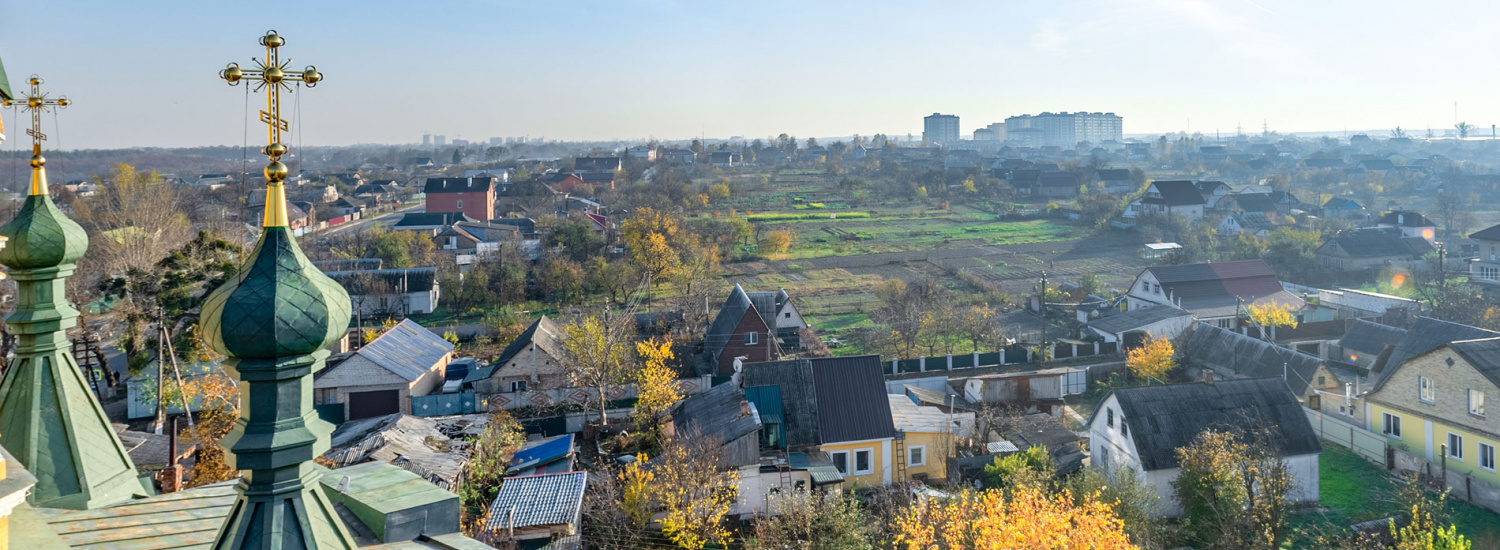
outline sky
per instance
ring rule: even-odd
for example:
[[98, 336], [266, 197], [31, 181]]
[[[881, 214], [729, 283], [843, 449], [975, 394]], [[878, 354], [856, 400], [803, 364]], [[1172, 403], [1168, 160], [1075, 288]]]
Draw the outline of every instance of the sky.
[[[282, 33], [294, 69], [313, 63], [326, 77], [317, 87], [284, 97], [283, 117], [293, 120], [292, 144], [417, 143], [425, 132], [472, 140], [516, 136], [565, 140], [666, 139], [791, 136], [920, 135], [923, 116], [936, 112], [959, 115], [963, 133], [1012, 115], [1050, 111], [1109, 111], [1123, 116], [1126, 135], [1184, 131], [1231, 135], [1236, 131], [1355, 131], [1403, 127], [1414, 135], [1451, 128], [1457, 118], [1485, 129], [1500, 121], [1500, 73], [1492, 59], [1500, 38], [1500, 1], [1283, 0], [818, 1], [696, 2], [673, 0], [504, 0], [346, 1], [253, 2], [50, 0], [43, 2], [0, 2], [0, 56], [15, 88], [24, 88], [27, 74], [41, 74], [46, 89], [75, 103], [45, 124], [51, 149], [242, 145], [262, 141], [265, 129], [253, 120], [265, 101], [216, 77], [229, 61], [248, 66], [265, 52], [256, 41], [269, 28]], [[18, 145], [15, 112], [5, 111], [9, 149]]]

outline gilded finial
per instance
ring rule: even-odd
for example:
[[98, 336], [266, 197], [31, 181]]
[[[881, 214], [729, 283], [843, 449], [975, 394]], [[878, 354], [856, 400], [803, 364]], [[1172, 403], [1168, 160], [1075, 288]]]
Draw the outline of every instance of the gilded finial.
[[25, 132], [33, 139], [33, 155], [30, 161], [32, 172], [30, 195], [46, 195], [48, 191], [44, 167], [46, 160], [41, 154], [41, 142], [48, 138], [41, 130], [41, 115], [54, 107], [65, 108], [72, 103], [64, 96], [53, 99], [46, 93], [41, 91], [40, 86], [45, 82], [35, 74], [28, 79], [30, 93], [17, 99], [5, 99], [0, 105], [17, 108], [29, 112], [31, 116], [31, 127]]
[[312, 65], [300, 72], [287, 70], [291, 60], [280, 61], [278, 49], [287, 41], [272, 29], [259, 39], [259, 43], [266, 48], [266, 57], [264, 61], [252, 58], [258, 67], [252, 70], [243, 69], [236, 63], [231, 63], [218, 75], [230, 85], [237, 85], [243, 80], [255, 83], [255, 92], [267, 89], [267, 109], [260, 112], [260, 120], [268, 126], [267, 146], [261, 150], [270, 160], [263, 172], [267, 180], [267, 191], [263, 227], [288, 227], [288, 221], [284, 184], [289, 169], [279, 160], [289, 151], [281, 138], [282, 132], [289, 130], [289, 123], [279, 116], [280, 92], [284, 90], [289, 93], [294, 91], [291, 83], [301, 83], [313, 88], [324, 76]]

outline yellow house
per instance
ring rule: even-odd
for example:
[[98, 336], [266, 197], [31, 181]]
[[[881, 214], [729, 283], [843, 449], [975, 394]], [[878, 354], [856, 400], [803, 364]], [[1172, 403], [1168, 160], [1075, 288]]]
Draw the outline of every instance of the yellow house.
[[899, 394], [889, 394], [888, 399], [897, 435], [894, 444], [895, 471], [892, 475], [896, 481], [939, 481], [947, 479], [947, 459], [952, 457], [956, 439], [972, 435], [975, 417], [974, 412], [946, 413], [936, 407], [918, 405], [911, 397]]
[[[1390, 370], [1384, 373], [1373, 390], [1365, 395], [1365, 422], [1368, 430], [1385, 435], [1391, 444], [1430, 462], [1444, 464], [1448, 471], [1466, 474], [1477, 480], [1500, 485], [1500, 477], [1496, 471], [1496, 449], [1500, 447], [1500, 410], [1487, 410], [1486, 402], [1489, 397], [1500, 397], [1500, 337], [1442, 342], [1428, 350], [1414, 346], [1409, 336], [1392, 353]], [[1437, 334], [1454, 334], [1450, 327], [1434, 325]], [[1422, 328], [1420, 323], [1410, 331], [1416, 332]]]

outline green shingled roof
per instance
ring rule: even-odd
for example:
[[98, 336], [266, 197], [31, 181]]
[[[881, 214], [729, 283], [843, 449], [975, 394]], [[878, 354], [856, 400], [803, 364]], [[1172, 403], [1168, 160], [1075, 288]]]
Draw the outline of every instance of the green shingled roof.
[[12, 268], [29, 269], [49, 267], [73, 263], [83, 255], [88, 245], [87, 235], [78, 224], [65, 216], [47, 195], [34, 195], [28, 197], [16, 217], [0, 228], [0, 234], [9, 239], [5, 247], [0, 250], [0, 263]]
[[287, 228], [269, 227], [251, 254], [249, 261], [237, 277], [212, 292], [206, 300], [202, 310], [203, 327], [208, 343], [217, 351], [240, 358], [273, 358], [312, 353], [334, 342], [346, 332], [350, 316], [350, 302], [346, 291], [314, 266], [303, 254]]
[[13, 99], [13, 97], [7, 77], [4, 69], [3, 62], [0, 62], [0, 99]]

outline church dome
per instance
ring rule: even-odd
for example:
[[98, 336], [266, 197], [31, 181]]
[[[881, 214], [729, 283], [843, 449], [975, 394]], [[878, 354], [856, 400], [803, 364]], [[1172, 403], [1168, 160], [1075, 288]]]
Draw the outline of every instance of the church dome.
[[287, 227], [268, 227], [239, 274], [209, 295], [202, 309], [201, 322], [206, 342], [215, 350], [242, 359], [264, 359], [307, 354], [326, 347], [344, 336], [348, 327], [351, 308], [347, 292], [313, 265], [300, 250]]
[[0, 253], [0, 264], [15, 269], [28, 269], [47, 268], [74, 263], [83, 256], [88, 246], [88, 236], [78, 224], [65, 216], [47, 195], [30, 195], [15, 218], [0, 228], [0, 235], [8, 239]]

